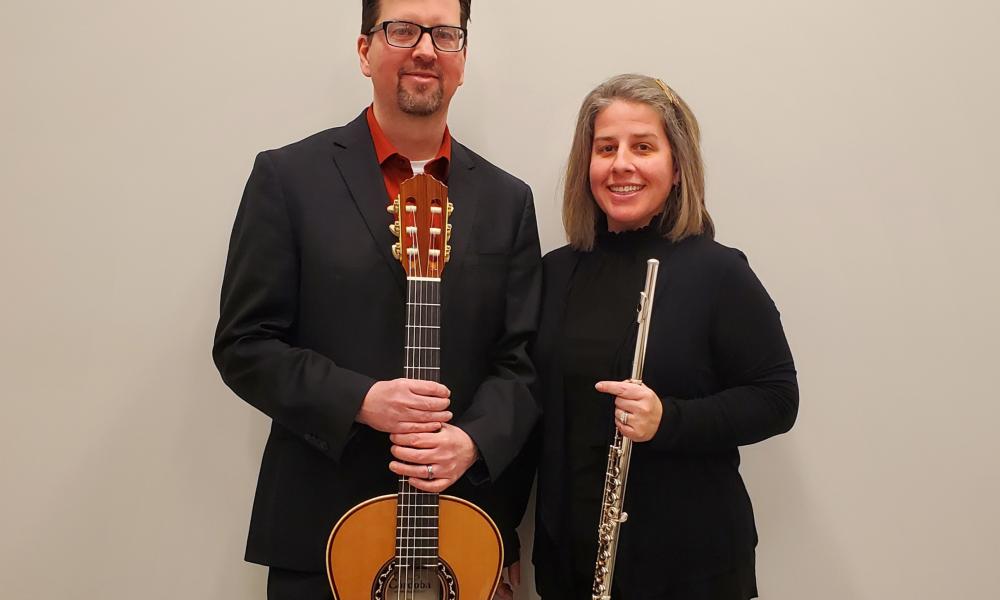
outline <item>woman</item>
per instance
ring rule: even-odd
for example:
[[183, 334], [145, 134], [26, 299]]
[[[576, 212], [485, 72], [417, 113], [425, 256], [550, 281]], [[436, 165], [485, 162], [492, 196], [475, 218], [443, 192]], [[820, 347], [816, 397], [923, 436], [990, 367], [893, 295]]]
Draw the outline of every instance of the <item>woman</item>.
[[[562, 220], [570, 244], [546, 255], [542, 320], [534, 353], [540, 375], [536, 392], [544, 408], [534, 552], [537, 589], [544, 600], [590, 598], [595, 562], [601, 498], [613, 426], [634, 442], [625, 505], [629, 518], [621, 527], [613, 589], [615, 599], [743, 600], [757, 596], [754, 566], [756, 535], [750, 501], [739, 473], [739, 448], [789, 430], [797, 414], [798, 398], [795, 370], [777, 310], [740, 251], [715, 243], [713, 223], [706, 209], [698, 124], [686, 103], [662, 81], [639, 75], [621, 75], [604, 82], [588, 95], [581, 106], [567, 171]], [[636, 309], [649, 257], [660, 261], [642, 384], [628, 382], [636, 334]]]

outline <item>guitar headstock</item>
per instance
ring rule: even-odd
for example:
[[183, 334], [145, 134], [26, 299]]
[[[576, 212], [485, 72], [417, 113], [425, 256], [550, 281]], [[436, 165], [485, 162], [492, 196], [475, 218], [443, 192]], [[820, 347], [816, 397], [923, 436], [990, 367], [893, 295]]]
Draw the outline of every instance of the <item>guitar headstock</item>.
[[401, 183], [399, 195], [387, 209], [397, 220], [389, 227], [399, 241], [393, 245], [393, 254], [401, 263], [408, 277], [440, 278], [445, 264], [450, 258], [450, 247], [447, 243], [451, 236], [451, 225], [447, 223], [454, 206], [448, 201], [447, 187], [429, 174], [419, 174]]

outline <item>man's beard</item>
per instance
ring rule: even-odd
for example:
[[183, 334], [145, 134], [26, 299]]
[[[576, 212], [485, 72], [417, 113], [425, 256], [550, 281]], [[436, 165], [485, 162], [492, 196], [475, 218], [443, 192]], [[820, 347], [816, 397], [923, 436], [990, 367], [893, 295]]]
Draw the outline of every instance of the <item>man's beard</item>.
[[441, 107], [443, 103], [443, 92], [441, 86], [437, 85], [433, 91], [426, 90], [422, 92], [412, 93], [404, 88], [401, 81], [397, 87], [397, 102], [400, 110], [407, 114], [418, 116], [429, 116], [437, 112]]

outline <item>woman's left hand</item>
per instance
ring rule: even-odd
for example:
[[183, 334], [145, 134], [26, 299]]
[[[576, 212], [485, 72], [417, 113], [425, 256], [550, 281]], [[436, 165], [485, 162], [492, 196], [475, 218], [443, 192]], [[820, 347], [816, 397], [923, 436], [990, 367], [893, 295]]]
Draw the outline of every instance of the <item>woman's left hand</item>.
[[611, 381], [600, 381], [594, 387], [600, 392], [615, 395], [615, 424], [619, 431], [626, 437], [635, 442], [644, 442], [652, 439], [659, 427], [663, 412], [662, 403], [655, 392], [643, 384], [627, 380], [621, 382]]

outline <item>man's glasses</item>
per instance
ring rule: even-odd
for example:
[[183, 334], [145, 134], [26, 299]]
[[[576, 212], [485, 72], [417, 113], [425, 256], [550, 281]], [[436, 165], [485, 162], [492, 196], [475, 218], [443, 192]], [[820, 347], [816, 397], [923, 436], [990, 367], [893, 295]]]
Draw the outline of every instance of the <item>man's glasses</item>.
[[369, 35], [376, 33], [380, 29], [384, 32], [387, 43], [392, 46], [402, 48], [411, 48], [416, 46], [424, 33], [429, 33], [434, 47], [439, 51], [450, 52], [459, 52], [465, 48], [467, 31], [461, 27], [441, 25], [430, 27], [404, 21], [385, 21], [368, 30]]

